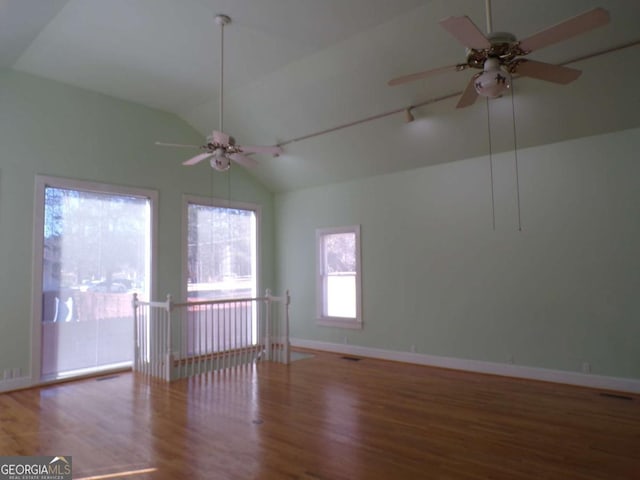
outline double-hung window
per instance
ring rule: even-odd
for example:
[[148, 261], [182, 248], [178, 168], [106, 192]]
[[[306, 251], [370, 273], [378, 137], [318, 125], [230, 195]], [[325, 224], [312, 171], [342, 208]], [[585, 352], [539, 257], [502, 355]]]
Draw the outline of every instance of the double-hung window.
[[317, 229], [316, 234], [317, 268], [317, 320], [320, 325], [356, 328], [362, 328], [361, 300], [360, 226], [353, 226]]

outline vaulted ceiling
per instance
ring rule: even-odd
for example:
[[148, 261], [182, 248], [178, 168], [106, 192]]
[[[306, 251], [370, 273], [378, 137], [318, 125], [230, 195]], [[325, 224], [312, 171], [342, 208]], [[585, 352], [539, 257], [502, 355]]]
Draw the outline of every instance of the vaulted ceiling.
[[[471, 74], [454, 72], [402, 86], [388, 87], [385, 82], [399, 75], [457, 63], [464, 60], [464, 49], [437, 24], [442, 17], [467, 14], [481, 29], [485, 30], [485, 1], [477, 0], [0, 0], [0, 67], [11, 68], [177, 114], [204, 135], [217, 127], [220, 30], [213, 20], [218, 12], [231, 16], [232, 22], [225, 31], [225, 129], [244, 144], [287, 143], [285, 154], [278, 158], [258, 158], [261, 164], [253, 173], [273, 190], [287, 190], [486, 154], [487, 107], [483, 102], [456, 112], [454, 99], [430, 103], [434, 99], [461, 91]], [[521, 146], [640, 125], [637, 82], [639, 49], [637, 45], [570, 64], [585, 72], [573, 85], [557, 86], [526, 79], [516, 81], [516, 100], [498, 99], [491, 107], [497, 129], [502, 117], [512, 120], [511, 107], [515, 105]], [[612, 19], [609, 25], [531, 55], [538, 60], [559, 64], [640, 40], [640, 3], [632, 0], [492, 0], [494, 30], [510, 32], [521, 38], [596, 6], [607, 8]], [[404, 126], [401, 113], [293, 143], [286, 142], [409, 106], [428, 103], [414, 112], [422, 121]], [[512, 134], [496, 141], [495, 150], [511, 148]], [[174, 152], [178, 169], [183, 151]]]

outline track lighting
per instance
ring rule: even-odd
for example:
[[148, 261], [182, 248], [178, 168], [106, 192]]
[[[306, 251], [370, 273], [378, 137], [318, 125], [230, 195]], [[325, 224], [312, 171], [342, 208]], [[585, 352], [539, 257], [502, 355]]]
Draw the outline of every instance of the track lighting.
[[413, 122], [415, 119], [414, 115], [412, 113], [412, 107], [408, 107], [410, 108], [405, 109], [405, 122], [408, 123]]

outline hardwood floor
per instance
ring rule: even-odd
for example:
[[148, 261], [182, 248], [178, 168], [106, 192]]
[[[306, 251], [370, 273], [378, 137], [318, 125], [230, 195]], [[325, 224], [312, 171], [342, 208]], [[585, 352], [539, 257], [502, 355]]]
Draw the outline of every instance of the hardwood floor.
[[640, 479], [640, 398], [605, 396], [594, 390], [366, 359], [351, 361], [334, 354], [316, 353], [314, 357], [294, 362], [289, 366], [267, 363], [237, 371], [223, 372], [168, 384], [143, 379], [131, 373], [0, 395], [0, 455], [72, 455], [74, 478], [189, 479], [577, 479]]

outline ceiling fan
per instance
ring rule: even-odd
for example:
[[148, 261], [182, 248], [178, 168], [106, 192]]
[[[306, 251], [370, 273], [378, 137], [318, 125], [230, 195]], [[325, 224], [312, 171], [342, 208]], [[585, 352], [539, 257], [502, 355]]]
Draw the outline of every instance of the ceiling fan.
[[205, 151], [181, 163], [189, 167], [209, 158], [210, 166], [219, 171], [225, 171], [229, 169], [233, 161], [245, 167], [250, 168], [257, 166], [258, 162], [248, 156], [254, 153], [270, 154], [276, 157], [283, 152], [281, 146], [249, 146], [237, 145], [234, 137], [223, 132], [223, 112], [224, 62], [224, 26], [231, 22], [231, 18], [226, 15], [217, 15], [214, 21], [221, 27], [220, 58], [220, 90], [219, 113], [219, 130], [215, 130], [206, 138], [206, 142], [203, 146], [156, 142], [160, 146], [191, 148], [196, 148]]
[[595, 8], [573, 17], [541, 31], [523, 40], [518, 40], [512, 33], [491, 31], [491, 9], [490, 0], [486, 0], [487, 26], [487, 36], [466, 16], [450, 17], [440, 20], [439, 24], [467, 49], [466, 61], [460, 64], [442, 67], [395, 78], [389, 81], [388, 85], [392, 86], [406, 83], [449, 71], [460, 71], [472, 68], [483, 70], [471, 77], [456, 106], [460, 108], [472, 105], [480, 95], [490, 98], [500, 97], [511, 85], [511, 73], [559, 84], [567, 84], [577, 79], [582, 72], [576, 69], [522, 58], [532, 52], [553, 44], [558, 43], [609, 23], [609, 14], [604, 8]]

